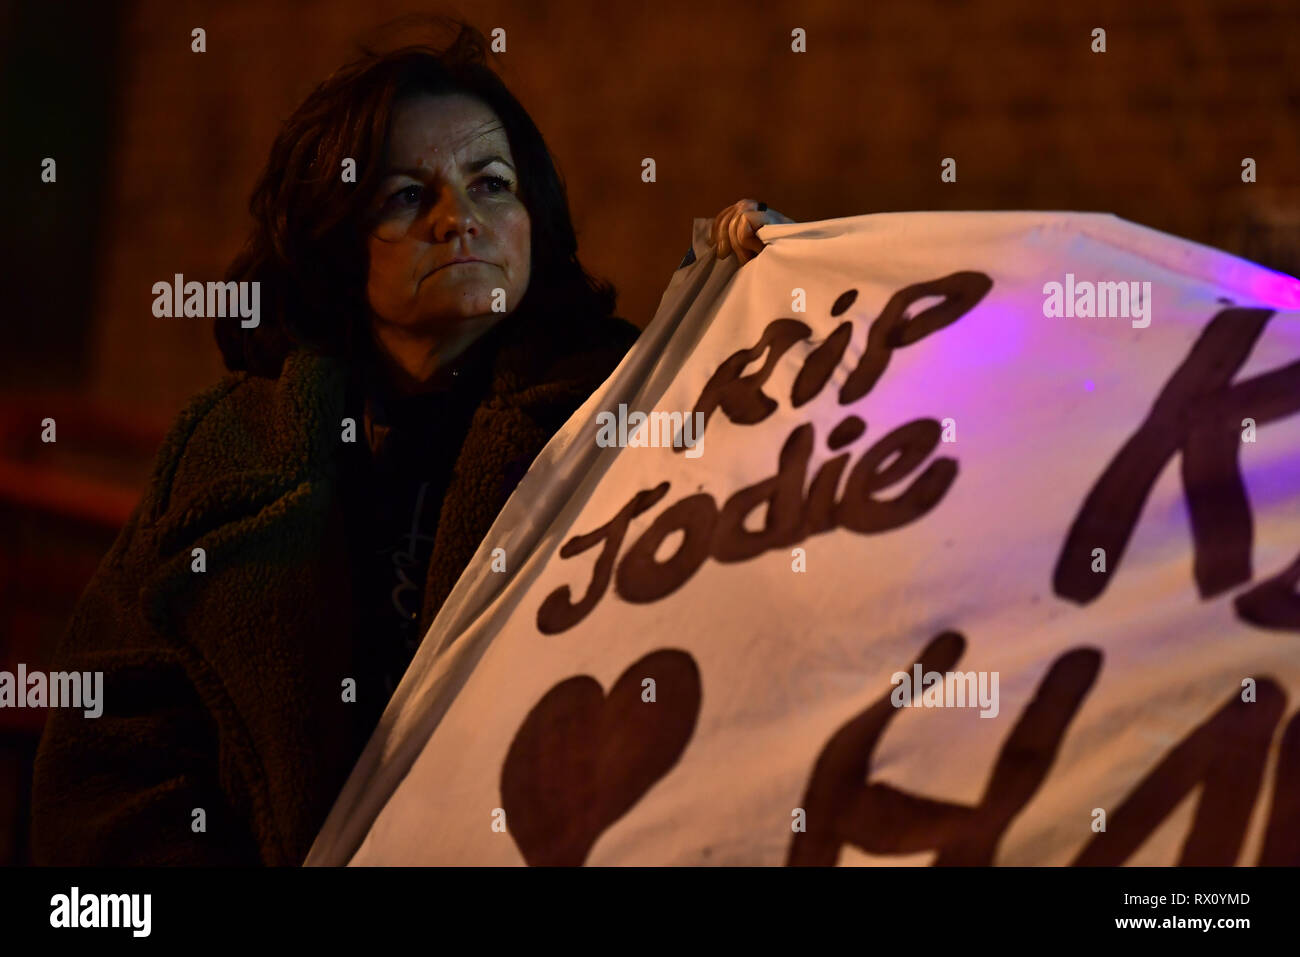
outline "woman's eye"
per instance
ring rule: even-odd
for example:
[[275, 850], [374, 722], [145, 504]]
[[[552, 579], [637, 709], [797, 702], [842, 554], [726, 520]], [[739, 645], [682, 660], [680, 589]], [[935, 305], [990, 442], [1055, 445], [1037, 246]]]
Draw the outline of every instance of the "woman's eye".
[[406, 207], [418, 204], [423, 190], [423, 186], [413, 184], [393, 193], [389, 198], [388, 204], [393, 206]]
[[[425, 186], [418, 184], [412, 184], [391, 194], [385, 202], [385, 209], [408, 210], [419, 206], [422, 201]], [[480, 178], [477, 182], [488, 194], [497, 194], [509, 191], [514, 184], [511, 180], [498, 176], [493, 175]]]
[[497, 193], [508, 190], [513, 186], [513, 182], [502, 177], [498, 176], [488, 176], [481, 179], [480, 182], [486, 183], [497, 187], [487, 190], [491, 193]]

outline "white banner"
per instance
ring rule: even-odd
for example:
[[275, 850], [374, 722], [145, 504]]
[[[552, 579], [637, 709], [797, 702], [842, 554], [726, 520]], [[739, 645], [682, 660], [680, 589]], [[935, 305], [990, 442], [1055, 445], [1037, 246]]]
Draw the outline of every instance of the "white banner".
[[1300, 864], [1300, 282], [1214, 250], [1101, 214], [912, 212], [763, 227], [764, 251], [741, 269], [708, 247], [706, 218], [694, 221], [694, 262], [674, 272], [656, 317], [617, 371], [548, 445], [500, 516], [437, 619], [315, 844], [308, 864]]

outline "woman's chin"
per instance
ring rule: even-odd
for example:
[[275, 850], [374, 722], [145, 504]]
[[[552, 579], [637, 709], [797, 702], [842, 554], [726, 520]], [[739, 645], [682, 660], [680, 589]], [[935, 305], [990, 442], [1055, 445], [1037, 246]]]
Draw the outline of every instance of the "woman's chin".
[[458, 325], [464, 322], [492, 315], [501, 316], [512, 310], [513, 304], [506, 302], [506, 312], [501, 312], [493, 309], [494, 297], [491, 290], [466, 290], [464, 294], [442, 297], [438, 297], [437, 301], [422, 303], [423, 313], [427, 318], [422, 323], [441, 327], [449, 325]]

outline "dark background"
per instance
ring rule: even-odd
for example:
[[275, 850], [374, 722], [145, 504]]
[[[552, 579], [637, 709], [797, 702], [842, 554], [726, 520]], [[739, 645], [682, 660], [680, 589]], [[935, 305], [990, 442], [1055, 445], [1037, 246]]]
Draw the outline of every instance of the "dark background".
[[[545, 135], [567, 182], [583, 263], [620, 288], [620, 314], [644, 327], [691, 238], [691, 221], [745, 197], [761, 199], [799, 222], [896, 210], [1046, 209], [1104, 212], [1227, 250], [1296, 276], [1300, 272], [1300, 4], [1293, 0], [1190, 0], [1178, 3], [909, 0], [902, 2], [610, 2], [485, 0], [461, 7], [376, 0], [142, 0], [98, 3], [0, 0], [0, 230], [0, 670], [43, 669], [82, 588], [139, 497], [164, 431], [187, 400], [223, 374], [208, 320], [154, 318], [152, 284], [178, 273], [202, 281], [219, 278], [251, 225], [246, 202], [279, 124], [318, 82], [350, 57], [354, 42], [393, 17], [416, 12], [462, 15], [486, 34], [503, 26], [509, 46], [497, 66]], [[41, 712], [0, 710], [0, 864], [27, 863], [27, 795]], [[58, 443], [40, 443], [40, 420], [56, 418]], [[942, 158], [957, 159], [957, 183], [939, 181]], [[1242, 158], [1258, 161], [1258, 183], [1241, 183]], [[789, 50], [794, 27], [807, 30], [807, 54]], [[41, 160], [56, 158], [58, 181], [41, 183]], [[1093, 28], [1107, 30], [1107, 53], [1090, 52]], [[656, 159], [658, 182], [641, 182], [642, 158]], [[190, 52], [194, 27], [207, 31], [207, 53]]]

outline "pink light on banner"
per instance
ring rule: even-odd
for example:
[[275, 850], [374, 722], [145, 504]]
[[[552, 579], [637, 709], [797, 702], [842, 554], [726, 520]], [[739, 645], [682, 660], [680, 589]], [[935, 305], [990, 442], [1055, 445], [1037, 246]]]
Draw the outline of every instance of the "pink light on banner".
[[1215, 280], [1230, 288], [1242, 290], [1251, 301], [1238, 303], [1243, 306], [1260, 305], [1286, 311], [1300, 310], [1300, 279], [1253, 263], [1245, 264], [1241, 260], [1226, 255], [1213, 265], [1212, 274]]
[[1281, 273], [1262, 269], [1252, 285], [1252, 291], [1262, 302], [1286, 310], [1300, 310], [1300, 279]]

